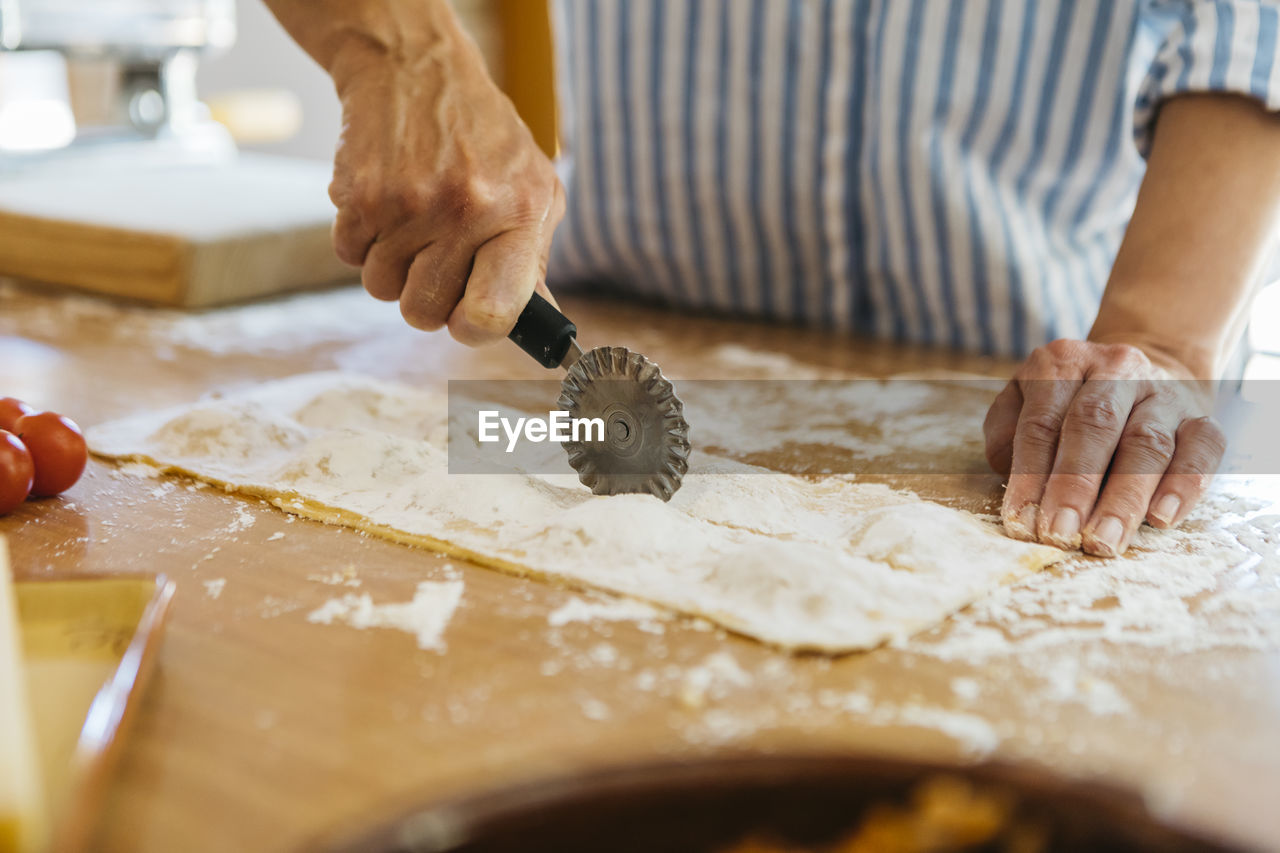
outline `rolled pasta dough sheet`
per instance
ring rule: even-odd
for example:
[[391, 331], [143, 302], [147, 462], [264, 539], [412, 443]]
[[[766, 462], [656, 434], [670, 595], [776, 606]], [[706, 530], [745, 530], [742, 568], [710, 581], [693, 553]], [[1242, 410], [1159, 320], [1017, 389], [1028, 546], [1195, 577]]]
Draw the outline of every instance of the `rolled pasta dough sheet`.
[[267, 500], [294, 514], [357, 528], [395, 541], [428, 548], [508, 572], [546, 577], [631, 596], [678, 612], [704, 617], [735, 631], [787, 649], [839, 652], [867, 649], [930, 627], [988, 592], [1066, 557], [1057, 549], [1008, 539], [989, 521], [877, 485], [831, 479], [812, 481], [695, 452], [685, 483], [668, 504], [646, 495], [593, 496], [565, 466], [566, 474], [448, 474], [446, 396], [352, 374], [320, 372], [269, 383], [238, 393], [103, 424], [87, 432], [91, 448], [101, 456], [145, 462]]

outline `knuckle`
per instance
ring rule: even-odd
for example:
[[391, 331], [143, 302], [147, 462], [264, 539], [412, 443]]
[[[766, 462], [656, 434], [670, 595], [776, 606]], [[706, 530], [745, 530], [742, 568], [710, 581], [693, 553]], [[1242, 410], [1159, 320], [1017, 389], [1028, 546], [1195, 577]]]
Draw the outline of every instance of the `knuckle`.
[[1145, 353], [1139, 348], [1130, 344], [1116, 343], [1106, 345], [1104, 352], [1109, 361], [1122, 368], [1137, 368], [1149, 366], [1149, 361]]
[[446, 295], [446, 288], [438, 281], [424, 281], [420, 280], [406, 287], [400, 300], [401, 315], [410, 326], [425, 331], [434, 331], [443, 327], [453, 307]]
[[478, 215], [485, 215], [499, 209], [507, 189], [501, 182], [490, 176], [479, 172], [469, 172], [445, 183], [444, 193], [447, 197], [451, 209], [464, 213], [471, 211]]
[[1056, 360], [1070, 360], [1080, 353], [1081, 342], [1075, 340], [1063, 338], [1064, 339], [1057, 339], [1046, 344], [1042, 348], [1046, 354]]
[[1179, 455], [1179, 468], [1185, 471], [1210, 476], [1217, 468], [1227, 449], [1227, 440], [1225, 434], [1212, 418], [1203, 417], [1184, 423], [1178, 433], [1178, 441], [1184, 450]]
[[567, 210], [567, 205], [566, 194], [563, 185], [557, 176], [554, 185], [554, 195], [550, 220], [552, 224], [559, 224], [565, 217]]
[[1147, 421], [1128, 424], [1122, 435], [1122, 443], [1129, 449], [1137, 452], [1151, 459], [1167, 462], [1173, 455], [1176, 445], [1175, 436], [1161, 424]]
[[1111, 396], [1100, 394], [1086, 394], [1078, 397], [1073, 405], [1069, 419], [1076, 430], [1091, 432], [1113, 432], [1119, 430], [1123, 424], [1126, 413], [1121, 412], [1118, 402]]
[[348, 182], [335, 177], [330, 183], [327, 190], [328, 196], [333, 205], [340, 210], [348, 206], [351, 196]]
[[1056, 445], [1063, 426], [1063, 417], [1057, 413], [1049, 410], [1039, 410], [1025, 414], [1018, 427], [1018, 432], [1023, 439], [1038, 445]]
[[462, 320], [475, 332], [484, 337], [504, 337], [514, 324], [515, 318], [511, 305], [508, 301], [485, 297], [466, 299], [462, 304]]
[[1016, 415], [1010, 418], [1009, 413], [1000, 411], [994, 407], [986, 413], [982, 426], [983, 435], [988, 444], [1002, 440], [1006, 441], [1012, 438], [1016, 424]]
[[438, 209], [439, 199], [437, 193], [429, 186], [413, 181], [405, 181], [397, 184], [389, 193], [389, 205], [400, 213], [412, 216], [433, 212]]
[[397, 185], [388, 195], [387, 204], [398, 212], [401, 216], [414, 217], [429, 215], [447, 220], [457, 220], [464, 216], [474, 205], [471, 183], [466, 177], [443, 177], [425, 181], [406, 181]]
[[1094, 512], [1098, 517], [1109, 516], [1116, 516], [1128, 527], [1132, 527], [1146, 515], [1147, 503], [1138, 489], [1133, 487], [1121, 490], [1109, 489], [1107, 495], [1099, 503]]
[[351, 266], [359, 266], [363, 260], [361, 248], [356, 240], [352, 235], [335, 231], [332, 237], [332, 242], [335, 253], [339, 260]]
[[359, 179], [341, 171], [336, 170], [328, 186], [328, 195], [333, 204], [340, 209], [350, 205], [356, 197], [360, 184]]
[[456, 314], [450, 316], [447, 322], [447, 327], [451, 337], [456, 341], [467, 346], [476, 346], [490, 342], [494, 337], [474, 327], [466, 320]]
[[400, 308], [403, 319], [411, 326], [422, 331], [435, 331], [442, 327], [444, 319], [439, 311], [427, 301], [416, 299], [401, 299]]
[[985, 458], [992, 470], [1002, 474], [1008, 474], [1010, 469], [1012, 453], [1009, 444], [1003, 441], [994, 441], [988, 440], [985, 447]]
[[1052, 493], [1060, 502], [1069, 506], [1077, 506], [1091, 502], [1096, 496], [1101, 472], [1073, 471], [1069, 472], [1056, 472], [1050, 475], [1046, 487], [1046, 493]]
[[1206, 453], [1194, 453], [1179, 464], [1178, 468], [1181, 474], [1190, 476], [1203, 486], [1207, 486], [1216, 474], [1220, 460]]
[[1211, 456], [1215, 463], [1225, 456], [1228, 446], [1227, 438], [1220, 429], [1216, 428], [1207, 431], [1203, 439], [1206, 445], [1207, 451]]
[[489, 209], [499, 206], [507, 190], [506, 186], [492, 177], [481, 173], [470, 173], [461, 180], [461, 188], [469, 205], [482, 209]]
[[523, 188], [510, 191], [504, 196], [501, 204], [503, 209], [505, 223], [509, 226], [540, 225], [547, 223], [555, 225], [563, 218], [565, 210], [564, 194], [558, 178], [553, 171], [548, 175], [541, 175], [526, 183]]
[[1194, 439], [1203, 444], [1209, 450], [1220, 456], [1225, 453], [1228, 444], [1226, 434], [1217, 422], [1211, 416], [1203, 416], [1189, 422], [1194, 430]]
[[1023, 382], [1032, 381], [1054, 381], [1064, 375], [1077, 373], [1079, 365], [1080, 342], [1067, 339], [1059, 339], [1040, 346], [1032, 351], [1016, 374], [1018, 379]]
[[361, 272], [361, 278], [363, 286], [368, 293], [379, 300], [388, 300], [399, 299], [405, 283], [389, 273], [385, 266], [366, 262]]
[[1187, 411], [1189, 401], [1179, 383], [1175, 381], [1167, 381], [1157, 380], [1150, 384], [1150, 399], [1169, 410], [1176, 411]]
[[506, 206], [504, 219], [511, 225], [517, 226], [537, 223], [543, 220], [549, 211], [549, 206], [541, 199], [531, 194], [521, 193], [512, 197]]
[[985, 414], [983, 424], [983, 432], [989, 443], [992, 440], [994, 431], [996, 430], [999, 418], [997, 407], [993, 405]]
[[1033, 350], [1028, 356], [1022, 368], [1019, 372], [1019, 377], [1033, 379], [1057, 362], [1057, 358], [1050, 352], [1046, 346], [1041, 346]]
[[367, 218], [376, 214], [380, 206], [378, 202], [379, 194], [374, 182], [369, 178], [361, 176], [349, 180], [341, 190], [336, 193], [331, 190], [331, 198], [340, 210], [346, 210], [361, 218]]
[[388, 295], [388, 288], [385, 284], [377, 278], [366, 273], [362, 278], [362, 284], [365, 290], [372, 296], [379, 299], [386, 299]]
[[448, 216], [456, 221], [469, 223], [476, 228], [496, 231], [520, 225], [542, 221], [547, 212], [550, 203], [540, 193], [515, 191], [508, 185], [484, 175], [472, 174], [445, 181], [436, 190], [435, 212]]
[[1019, 388], [1017, 380], [1010, 380], [994, 398], [985, 415], [983, 429], [988, 433], [1001, 424], [1011, 431], [1021, 407], [1021, 402]]

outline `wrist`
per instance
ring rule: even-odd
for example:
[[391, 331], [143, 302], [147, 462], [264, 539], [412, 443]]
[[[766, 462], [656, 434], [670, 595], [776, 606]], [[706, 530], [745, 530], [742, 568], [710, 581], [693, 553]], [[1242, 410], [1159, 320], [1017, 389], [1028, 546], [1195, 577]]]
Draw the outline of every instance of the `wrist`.
[[1143, 328], [1122, 329], [1105, 327], [1100, 330], [1097, 323], [1086, 339], [1092, 343], [1113, 344], [1125, 344], [1136, 347], [1144, 353], [1154, 366], [1163, 370], [1174, 378], [1206, 380], [1215, 378], [1219, 371], [1222, 357], [1218, 345], [1186, 339], [1174, 341]]
[[413, 74], [420, 83], [432, 83], [474, 62], [483, 63], [468, 36], [463, 32], [446, 5], [442, 11], [433, 11], [410, 24], [399, 20], [384, 7], [374, 7], [375, 11], [356, 22], [337, 31], [330, 37], [327, 61], [322, 64], [331, 77], [340, 96], [355, 80], [375, 75]]
[[1234, 343], [1232, 330], [1216, 328], [1217, 323], [1206, 323], [1204, 317], [1189, 316], [1188, 312], [1161, 310], [1168, 307], [1167, 295], [1157, 295], [1168, 288], [1140, 287], [1129, 284], [1129, 279], [1117, 280], [1114, 274], [1086, 340], [1098, 343], [1123, 343], [1138, 347], [1156, 365], [1186, 378], [1213, 379], [1220, 373]]

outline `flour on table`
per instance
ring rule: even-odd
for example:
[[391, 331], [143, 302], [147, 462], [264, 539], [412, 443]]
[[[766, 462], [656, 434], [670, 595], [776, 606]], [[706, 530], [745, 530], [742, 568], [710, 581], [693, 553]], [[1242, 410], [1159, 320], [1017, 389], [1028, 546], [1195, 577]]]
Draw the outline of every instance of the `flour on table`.
[[[63, 293], [49, 294], [23, 289], [24, 303], [0, 317], [0, 329], [36, 338], [58, 338], [71, 323], [106, 340], [145, 343], [168, 358], [177, 358], [176, 349], [196, 350], [214, 355], [288, 353], [317, 343], [377, 340], [404, 327], [398, 311], [369, 298], [360, 286], [287, 296], [267, 301], [200, 312], [159, 309], [144, 310], [88, 295]], [[0, 299], [9, 298], [18, 286], [0, 279]]]
[[239, 532], [247, 529], [256, 523], [257, 518], [242, 505], [236, 507], [236, 518], [225, 528], [229, 532]]
[[978, 680], [968, 677], [958, 677], [952, 679], [950, 682], [951, 691], [959, 698], [967, 702], [971, 702], [977, 699], [981, 693], [981, 684]]
[[207, 580], [202, 583], [209, 598], [216, 600], [220, 597], [225, 587], [226, 581], [225, 577], [216, 579]]
[[579, 699], [579, 706], [584, 717], [593, 721], [600, 722], [608, 720], [611, 716], [611, 712], [608, 706], [599, 700], [591, 697], [584, 697]]
[[147, 492], [149, 496], [157, 499], [162, 498], [167, 496], [176, 490], [176, 485], [172, 482], [164, 482]]
[[552, 627], [562, 627], [567, 624], [581, 622], [608, 622], [625, 621], [646, 622], [668, 618], [668, 614], [659, 609], [640, 601], [628, 599], [593, 601], [575, 597], [548, 615], [548, 624]]
[[[879, 726], [910, 726], [938, 731], [955, 741], [966, 754], [977, 756], [989, 754], [999, 745], [1000, 738], [994, 726], [987, 720], [977, 714], [913, 702], [900, 704], [876, 700], [863, 691], [840, 691], [825, 689], [817, 693], [817, 706], [825, 710], [849, 714], [861, 722]], [[956, 694], [968, 699], [976, 698], [977, 684], [955, 684], [966, 680], [957, 678], [952, 686]]]
[[1079, 660], [1067, 658], [1057, 662], [1044, 673], [1047, 685], [1044, 698], [1059, 703], [1079, 703], [1096, 716], [1129, 713], [1133, 708], [1114, 684], [1089, 673], [1081, 672]]
[[266, 620], [299, 610], [302, 604], [296, 600], [273, 595], [266, 595], [259, 601], [257, 609], [260, 616]]
[[709, 655], [702, 663], [687, 670], [684, 674], [679, 695], [682, 704], [690, 708], [701, 708], [709, 700], [721, 700], [734, 689], [750, 687], [753, 683], [753, 677], [742, 668], [731, 654], [721, 651]]
[[722, 366], [736, 378], [783, 379], [803, 379], [844, 378], [850, 376], [847, 371], [824, 368], [803, 362], [785, 353], [765, 351], [730, 343], [717, 345], [702, 357], [702, 366]]
[[367, 593], [362, 595], [348, 594], [340, 598], [331, 599], [308, 615], [308, 622], [326, 625], [341, 622], [358, 629], [377, 628], [397, 629], [415, 635], [419, 648], [426, 650], [443, 650], [442, 636], [462, 598], [464, 587], [462, 580], [442, 581], [425, 581], [418, 583], [413, 599], [407, 602], [375, 604]]
[[[684, 486], [665, 504], [647, 495], [593, 496], [571, 474], [448, 474], [446, 400], [443, 395], [344, 373], [303, 375], [181, 407], [101, 425], [89, 431], [90, 444], [99, 455], [147, 461], [270, 501], [292, 512], [332, 521], [471, 559], [507, 571], [555, 576], [697, 616], [782, 647], [838, 651], [868, 648], [921, 631], [996, 588], [1065, 557], [1058, 549], [1008, 539], [990, 522], [880, 486], [833, 479], [815, 482], [696, 452]], [[330, 619], [367, 612], [363, 600], [347, 598], [323, 613]]]
[[359, 588], [362, 584], [353, 566], [349, 566], [342, 570], [325, 573], [313, 573], [306, 576], [306, 580], [333, 586], [343, 586]]
[[965, 752], [976, 757], [989, 754], [998, 746], [1000, 739], [995, 729], [988, 721], [977, 715], [940, 708], [915, 704], [908, 704], [900, 706], [881, 706], [874, 709], [868, 720], [874, 724], [897, 724], [937, 730], [956, 741]]

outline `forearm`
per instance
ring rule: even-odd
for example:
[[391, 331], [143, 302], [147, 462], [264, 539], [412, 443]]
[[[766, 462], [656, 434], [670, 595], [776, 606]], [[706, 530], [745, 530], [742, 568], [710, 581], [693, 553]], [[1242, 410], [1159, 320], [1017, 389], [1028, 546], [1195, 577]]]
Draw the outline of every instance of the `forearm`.
[[473, 345], [504, 340], [535, 290], [550, 298], [544, 279], [552, 236], [565, 211], [564, 194], [554, 166], [538, 146], [512, 104], [489, 75], [479, 50], [457, 20], [448, 0], [264, 0], [288, 32], [333, 78], [344, 113], [329, 194], [337, 210], [333, 228], [334, 249], [343, 262], [360, 267], [363, 286], [376, 298], [398, 302], [406, 322], [427, 332], [446, 326], [457, 340]]
[[1089, 340], [1138, 344], [1156, 360], [1170, 359], [1197, 377], [1216, 377], [1237, 342], [1245, 320], [1252, 289], [1273, 246], [1280, 223], [1280, 119], [1249, 100], [1229, 95], [1193, 95], [1175, 98], [1162, 108], [1146, 173], [1133, 216], [1114, 266]]
[[266, 5], [290, 35], [339, 85], [372, 62], [386, 61], [409, 68], [421, 68], [424, 74], [445, 73], [460, 62], [472, 67], [483, 64], [473, 42], [465, 33], [448, 0], [382, 0], [378, 2], [353, 2], [349, 0], [264, 0]]

